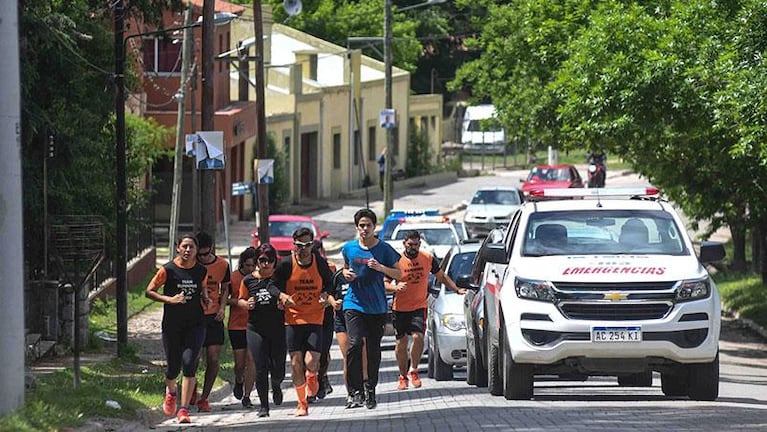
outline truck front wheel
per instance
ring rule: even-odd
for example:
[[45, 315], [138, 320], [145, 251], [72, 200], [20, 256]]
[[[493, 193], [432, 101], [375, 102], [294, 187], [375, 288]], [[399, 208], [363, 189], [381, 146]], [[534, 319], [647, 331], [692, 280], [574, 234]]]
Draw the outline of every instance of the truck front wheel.
[[521, 364], [514, 362], [511, 352], [509, 344], [504, 338], [500, 341], [503, 345], [503, 378], [504, 386], [503, 391], [504, 397], [508, 400], [529, 400], [533, 397], [534, 379], [533, 369], [532, 365], [526, 364]]
[[713, 401], [717, 399], [719, 387], [719, 359], [718, 354], [711, 363], [698, 363], [689, 365], [689, 382], [688, 392], [690, 399], [701, 401]]
[[687, 370], [685, 369], [678, 373], [661, 373], [661, 387], [664, 395], [672, 397], [679, 396], [686, 396], [688, 393], [688, 383]]
[[[489, 393], [494, 396], [499, 396], [503, 394], [503, 382], [501, 374], [500, 365], [501, 359], [498, 344], [494, 343], [492, 336], [488, 335], [487, 341], [488, 347], [487, 346], [488, 360], [488, 385]], [[503, 336], [499, 335], [499, 341]]]

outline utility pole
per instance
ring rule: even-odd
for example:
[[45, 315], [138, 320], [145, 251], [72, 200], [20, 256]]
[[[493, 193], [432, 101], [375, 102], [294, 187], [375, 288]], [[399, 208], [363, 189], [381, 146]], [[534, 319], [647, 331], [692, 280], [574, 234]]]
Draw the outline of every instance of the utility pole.
[[3, 330], [0, 334], [0, 384], [3, 390], [3, 396], [0, 400], [0, 415], [7, 414], [21, 407], [24, 401], [24, 354], [25, 350], [24, 333], [24, 285], [22, 173], [21, 144], [21, 107], [19, 59], [19, 33], [18, 2], [6, 2], [0, 10], [0, 53], [4, 61], [0, 64], [0, 74], [3, 78], [0, 84], [0, 97], [3, 102], [0, 106], [0, 134], [5, 152], [0, 161], [0, 181], [3, 185], [1, 194], [3, 206], [0, 222], [0, 240], [4, 246], [0, 254], [0, 271], [3, 275], [3, 284], [0, 290], [3, 300], [0, 306], [0, 314], [3, 318]]
[[192, 53], [193, 38], [192, 21], [192, 5], [189, 1], [185, 12], [184, 27], [186, 27], [183, 34], [181, 72], [179, 90], [177, 94], [178, 111], [176, 145], [174, 163], [174, 171], [172, 193], [171, 218], [169, 229], [169, 253], [168, 260], [171, 261], [175, 255], [175, 244], [179, 219], [181, 195], [183, 181], [183, 161], [185, 150], [185, 126], [186, 104], [186, 89], [188, 78], [188, 71], [189, 63]]
[[116, 293], [117, 349], [118, 357], [126, 354], [128, 339], [127, 323], [128, 319], [127, 306], [128, 299], [127, 290], [127, 190], [126, 167], [126, 144], [124, 62], [125, 58], [124, 27], [124, 17], [125, 9], [123, 0], [117, 0], [114, 7], [115, 57], [115, 73], [114, 77], [115, 91], [115, 137], [116, 141], [115, 150], [116, 165], [115, 169], [116, 193], [115, 201], [116, 209], [116, 242], [115, 265]]
[[[257, 132], [257, 159], [267, 159], [267, 140], [265, 114], [264, 54], [263, 33], [263, 21], [261, 0], [253, 0], [254, 28], [256, 58], [255, 63], [256, 122]], [[268, 184], [262, 183], [257, 183], [258, 210], [259, 218], [258, 234], [261, 243], [269, 242], [269, 232], [268, 227], [269, 207]], [[256, 178], [258, 174], [256, 170]], [[258, 177], [254, 180], [258, 181]]]
[[[214, 12], [214, 0], [204, 0], [202, 14], [202, 81], [201, 112], [201, 131], [215, 131], [214, 118], [215, 113], [214, 94], [214, 47], [215, 35]], [[215, 170], [202, 170], [197, 174], [200, 181], [200, 195], [201, 229], [215, 238], [216, 234], [215, 213]]]
[[[385, 85], [385, 109], [393, 109], [392, 82], [392, 0], [385, 0], [384, 21], [384, 52], [385, 74], [384, 87]], [[394, 128], [386, 128], [386, 151], [384, 169], [384, 186], [383, 190], [384, 206], [384, 217], [387, 217], [393, 207], [392, 184], [392, 162], [395, 154], [394, 143]], [[399, 124], [395, 116], [395, 124]]]

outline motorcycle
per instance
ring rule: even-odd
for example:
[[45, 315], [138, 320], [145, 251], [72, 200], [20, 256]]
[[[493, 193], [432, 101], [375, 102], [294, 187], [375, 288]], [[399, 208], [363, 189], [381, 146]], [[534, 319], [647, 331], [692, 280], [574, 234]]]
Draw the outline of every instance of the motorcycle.
[[605, 188], [605, 179], [606, 175], [604, 165], [592, 163], [588, 167], [588, 188]]

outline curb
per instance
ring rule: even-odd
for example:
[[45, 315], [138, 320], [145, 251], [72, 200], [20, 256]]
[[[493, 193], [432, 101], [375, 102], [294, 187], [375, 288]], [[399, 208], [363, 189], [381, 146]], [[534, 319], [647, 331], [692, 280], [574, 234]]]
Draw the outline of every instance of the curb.
[[767, 329], [766, 329], [752, 320], [747, 318], [742, 318], [738, 310], [723, 309], [723, 312], [730, 316], [743, 327], [744, 327], [754, 332], [760, 336], [767, 343]]

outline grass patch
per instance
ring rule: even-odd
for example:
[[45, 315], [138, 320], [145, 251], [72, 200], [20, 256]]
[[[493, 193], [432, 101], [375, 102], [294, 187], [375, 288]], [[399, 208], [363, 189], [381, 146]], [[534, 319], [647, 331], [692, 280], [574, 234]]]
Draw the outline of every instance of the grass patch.
[[723, 305], [729, 309], [736, 310], [742, 318], [747, 318], [755, 322], [763, 327], [767, 327], [767, 289], [762, 285], [761, 278], [758, 274], [752, 273], [744, 273], [724, 272], [716, 275], [715, 279], [722, 298]]
[[[37, 377], [34, 388], [26, 392], [24, 406], [14, 413], [0, 417], [0, 431], [10, 430], [23, 432], [32, 431], [56, 431], [66, 427], [80, 426], [86, 417], [108, 417], [135, 420], [140, 419], [140, 411], [161, 406], [164, 394], [164, 368], [142, 360], [135, 355], [141, 347], [130, 343], [124, 358], [112, 358], [108, 361], [88, 366], [80, 366], [80, 389], [74, 390], [73, 368], [69, 367], [60, 371]], [[92, 305], [89, 317], [90, 343], [85, 352], [101, 352], [102, 348], [100, 340], [92, 334], [101, 330], [116, 333], [116, 300], [96, 300]], [[163, 306], [143, 296], [145, 288], [153, 274], [141, 283], [129, 288], [128, 299], [128, 316], [132, 317], [144, 311]], [[219, 378], [216, 385], [224, 383], [220, 377], [233, 377], [233, 357], [226, 334], [225, 344], [221, 353]], [[107, 399], [117, 401], [123, 409], [117, 410], [106, 406]], [[204, 377], [204, 361], [202, 361], [196, 377], [201, 384]]]
[[[505, 157], [502, 155], [478, 155], [462, 154], [461, 156], [463, 163], [470, 163], [475, 168], [479, 168], [483, 163], [485, 168], [499, 168], [503, 167], [511, 169], [524, 169], [531, 168], [531, 165], [527, 163], [527, 153], [521, 153], [515, 156], [510, 153]], [[558, 161], [562, 164], [568, 164], [579, 165], [587, 163], [587, 152], [583, 150], [577, 151], [559, 152]], [[614, 155], [607, 154], [607, 163], [608, 171], [632, 169], [631, 165], [620, 158]], [[536, 152], [537, 164], [546, 164], [548, 159], [548, 152], [544, 150]], [[586, 176], [585, 172], [580, 176]]]
[[[142, 362], [134, 358], [115, 358], [105, 362], [81, 367], [80, 380], [80, 388], [76, 390], [73, 384], [73, 370], [69, 368], [43, 376], [36, 380], [34, 389], [26, 393], [24, 406], [13, 414], [0, 418], [0, 430], [31, 431], [55, 431], [64, 427], [81, 425], [86, 416], [134, 419], [139, 418], [139, 410], [161, 405], [164, 386], [162, 379], [162, 368]], [[117, 401], [122, 409], [118, 410], [106, 406], [107, 399]]]

